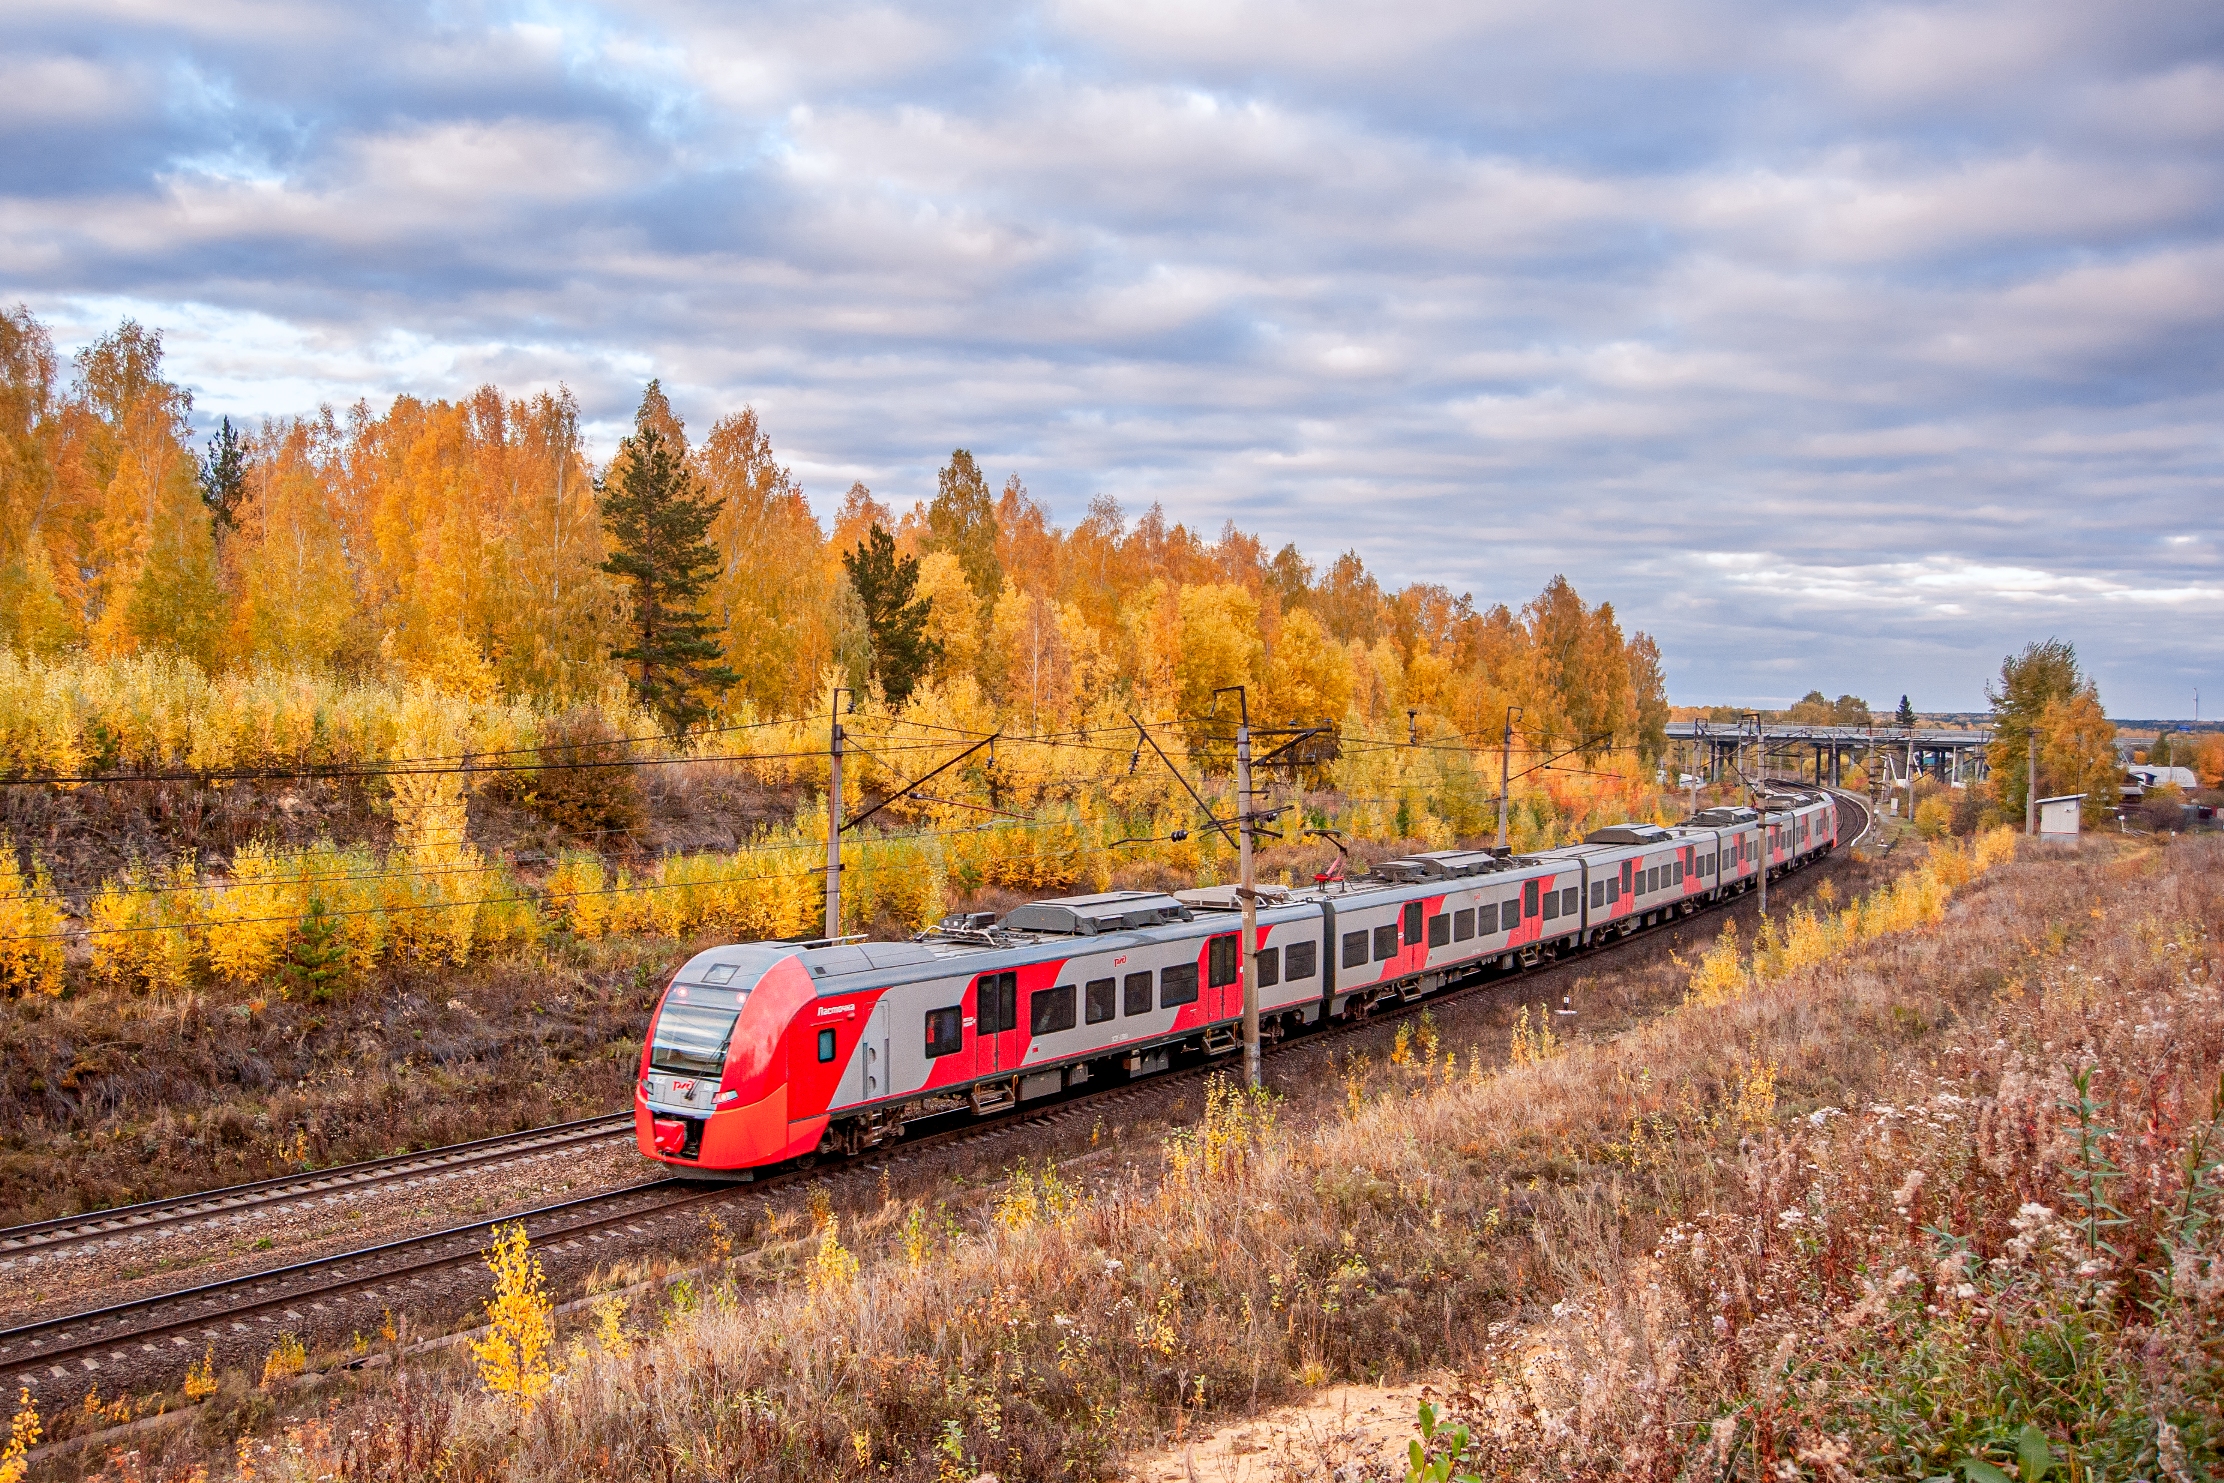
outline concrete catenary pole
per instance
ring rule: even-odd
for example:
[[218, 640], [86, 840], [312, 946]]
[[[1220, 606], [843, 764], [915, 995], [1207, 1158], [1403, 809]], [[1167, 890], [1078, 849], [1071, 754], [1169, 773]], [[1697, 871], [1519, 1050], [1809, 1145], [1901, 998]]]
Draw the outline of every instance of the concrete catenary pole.
[[844, 690], [838, 686], [833, 693], [832, 722], [830, 736], [830, 777], [827, 798], [827, 826], [828, 830], [824, 934], [830, 941], [841, 936], [841, 868], [840, 845], [842, 799], [842, 769], [844, 730], [841, 721], [840, 703]]
[[2034, 727], [2027, 731], [2026, 745], [2027, 759], [2026, 836], [2035, 836], [2037, 831], [2036, 770], [2037, 739]]
[[1502, 740], [1501, 790], [1498, 801], [1496, 847], [1503, 852], [1508, 848], [1508, 796], [1510, 789], [1510, 751], [1512, 726], [1515, 719], [1523, 713], [1520, 706], [1508, 706]]
[[1242, 1027], [1245, 1086], [1254, 1091], [1261, 1087], [1260, 1007], [1254, 959], [1257, 936], [1257, 918], [1253, 855], [1253, 804], [1251, 778], [1251, 745], [1246, 702], [1239, 688], [1239, 704], [1243, 705], [1237, 732], [1236, 756], [1239, 824], [1239, 894], [1242, 916], [1241, 938], [1238, 955], [1238, 970], [1242, 991]]

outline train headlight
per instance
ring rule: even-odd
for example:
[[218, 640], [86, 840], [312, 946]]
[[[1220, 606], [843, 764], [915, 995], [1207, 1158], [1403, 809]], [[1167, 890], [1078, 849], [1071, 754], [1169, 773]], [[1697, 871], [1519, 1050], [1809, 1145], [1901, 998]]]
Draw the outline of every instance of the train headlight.
[[715, 1104], [722, 1106], [737, 1100], [740, 1094], [737, 1090], [724, 1090], [716, 1094]]

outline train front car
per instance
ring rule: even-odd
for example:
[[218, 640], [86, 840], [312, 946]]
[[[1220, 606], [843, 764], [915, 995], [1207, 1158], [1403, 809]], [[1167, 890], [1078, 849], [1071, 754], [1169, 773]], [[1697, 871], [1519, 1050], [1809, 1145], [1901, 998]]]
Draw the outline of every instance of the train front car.
[[638, 1146], [643, 1154], [674, 1166], [725, 1170], [757, 1167], [810, 1151], [820, 1135], [817, 1124], [791, 1124], [785, 1050], [787, 1033], [796, 1016], [816, 1008], [814, 982], [794, 947], [782, 943], [715, 947], [694, 956], [674, 974], [654, 1014], [643, 1051], [634, 1103]]

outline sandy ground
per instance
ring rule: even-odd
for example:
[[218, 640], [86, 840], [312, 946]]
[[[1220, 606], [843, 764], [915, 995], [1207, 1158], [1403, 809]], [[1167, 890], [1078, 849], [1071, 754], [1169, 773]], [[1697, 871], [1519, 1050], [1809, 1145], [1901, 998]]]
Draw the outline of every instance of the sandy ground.
[[1121, 1473], [1133, 1483], [1292, 1483], [1297, 1480], [1403, 1479], [1409, 1442], [1418, 1438], [1416, 1411], [1426, 1386], [1421, 1382], [1392, 1387], [1342, 1385], [1324, 1389], [1306, 1402], [1229, 1424], [1207, 1436], [1128, 1459]]

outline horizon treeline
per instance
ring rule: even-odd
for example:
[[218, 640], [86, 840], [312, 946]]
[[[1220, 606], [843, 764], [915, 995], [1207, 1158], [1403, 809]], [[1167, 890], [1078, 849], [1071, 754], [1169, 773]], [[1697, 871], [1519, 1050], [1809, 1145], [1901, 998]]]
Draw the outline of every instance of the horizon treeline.
[[[1135, 518], [1101, 495], [1072, 529], [1059, 529], [1015, 474], [996, 486], [965, 449], [953, 451], [931, 497], [890, 496], [853, 484], [823, 526], [750, 407], [720, 418], [695, 437], [652, 382], [636, 419], [675, 448], [714, 515], [705, 538], [717, 559], [700, 599], [709, 630], [739, 681], [712, 702], [724, 713], [795, 717], [823, 707], [833, 682], [898, 703], [911, 684], [977, 695], [1016, 725], [1039, 731], [1072, 724], [1113, 700], [1157, 714], [1198, 715], [1220, 685], [1251, 685], [1256, 721], [1357, 720], [1406, 732], [1407, 710], [1480, 743], [1494, 743], [1511, 705], [1524, 746], [1663, 749], [1668, 712], [1658, 646], [1556, 577], [1525, 606], [1483, 605], [1434, 583], [1387, 589], [1352, 550], [1321, 564], [1226, 524], [1211, 538], [1150, 509]], [[629, 639], [626, 587], [609, 573], [603, 496], [621, 470], [589, 460], [568, 390], [511, 399], [490, 385], [454, 402], [401, 395], [381, 414], [365, 404], [218, 432], [203, 452], [192, 447], [190, 394], [163, 376], [161, 336], [128, 321], [62, 365], [44, 328], [23, 307], [0, 313], [0, 645], [22, 656], [179, 654], [213, 674], [258, 666], [437, 684], [443, 691], [561, 705], [603, 694], [622, 672], [609, 656]], [[916, 675], [883, 687], [874, 642], [886, 619], [859, 600], [894, 577], [911, 605]]]

